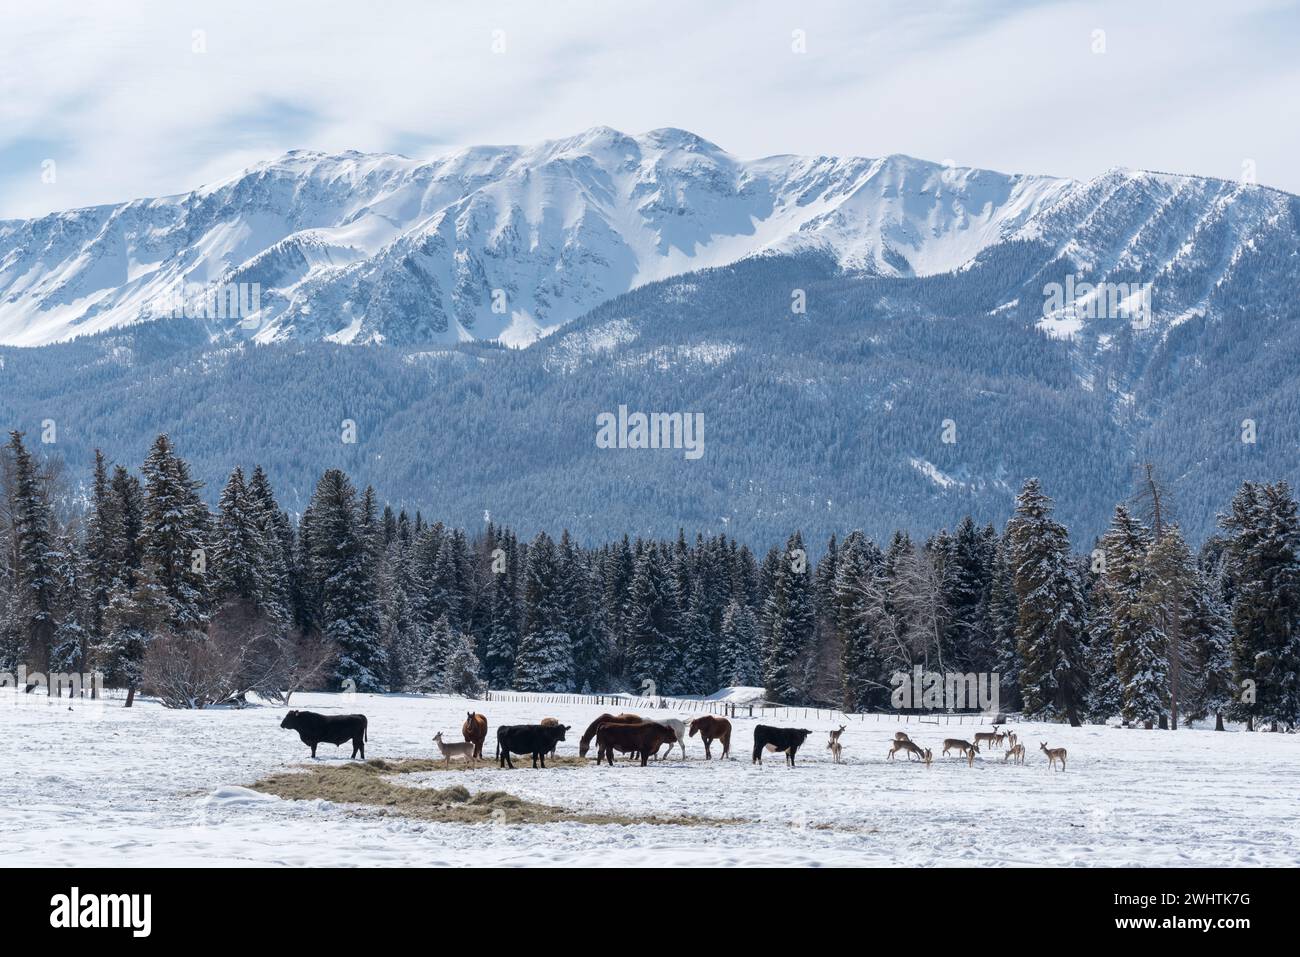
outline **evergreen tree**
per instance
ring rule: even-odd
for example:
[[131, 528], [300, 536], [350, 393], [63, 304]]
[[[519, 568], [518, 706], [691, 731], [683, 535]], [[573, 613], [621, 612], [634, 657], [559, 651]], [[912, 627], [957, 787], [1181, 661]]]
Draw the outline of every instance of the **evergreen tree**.
[[658, 693], [663, 693], [674, 669], [672, 661], [676, 611], [672, 585], [658, 549], [650, 544], [643, 549], [636, 561], [629, 598], [627, 618], [629, 639], [628, 660], [629, 676], [633, 690], [640, 692], [652, 685]]
[[473, 641], [469, 635], [459, 632], [455, 637], [446, 660], [444, 671], [443, 690], [448, 693], [473, 699], [481, 698], [485, 690], [485, 686], [480, 676], [480, 663], [474, 649]]
[[340, 651], [333, 678], [339, 685], [363, 692], [382, 692], [386, 664], [381, 643], [379, 611], [374, 590], [373, 569], [362, 529], [355, 487], [341, 470], [332, 469], [325, 472], [316, 488], [309, 509], [310, 570], [320, 596], [319, 621], [324, 637]]
[[1011, 548], [1007, 538], [997, 539], [994, 553], [993, 568], [988, 591], [988, 625], [993, 653], [992, 671], [999, 676], [999, 693], [1003, 707], [1012, 711], [1020, 711], [1023, 702], [1019, 681], [1022, 666], [1016, 635], [1019, 615]]
[[802, 703], [806, 695], [802, 665], [809, 652], [813, 636], [814, 618], [811, 581], [801, 534], [796, 531], [788, 540], [784, 557], [777, 565], [771, 591], [766, 601], [765, 614], [769, 629], [763, 653], [763, 676], [766, 693], [771, 700], [792, 704]]
[[1233, 499], [1229, 513], [1220, 517], [1220, 524], [1230, 535], [1227, 550], [1234, 586], [1231, 616], [1235, 634], [1232, 651], [1235, 679], [1243, 691], [1235, 712], [1253, 725], [1256, 720], [1291, 727], [1300, 715], [1300, 525], [1297, 521], [1297, 507], [1286, 482], [1264, 485], [1246, 482]]
[[55, 566], [57, 558], [52, 514], [33, 459], [23, 442], [23, 433], [11, 430], [8, 450], [12, 456], [14, 479], [12, 513], [13, 565], [18, 628], [24, 639], [26, 663], [31, 670], [44, 672], [49, 670], [51, 647], [54, 639], [59, 581]]
[[1198, 570], [1187, 600], [1185, 615], [1185, 638], [1187, 645], [1187, 717], [1194, 721], [1214, 715], [1217, 730], [1224, 731], [1223, 717], [1233, 708], [1235, 689], [1232, 670], [1232, 628], [1228, 613], [1214, 585], [1204, 570]]
[[1148, 530], [1132, 517], [1125, 506], [1118, 505], [1111, 526], [1101, 541], [1105, 567], [1101, 582], [1106, 591], [1106, 617], [1101, 630], [1113, 644], [1115, 668], [1121, 692], [1121, 714], [1127, 723], [1141, 722], [1149, 728], [1168, 713], [1168, 650], [1165, 635], [1158, 630], [1146, 602], [1150, 595], [1148, 588], [1148, 550], [1152, 543]]
[[514, 667], [520, 637], [521, 615], [518, 594], [519, 567], [517, 546], [513, 534], [508, 534], [502, 542], [504, 565], [499, 572], [494, 568], [491, 577], [491, 616], [486, 653], [486, 677], [490, 687], [501, 689], [513, 687]]
[[1068, 531], [1051, 517], [1052, 501], [1043, 493], [1037, 478], [1027, 480], [1017, 498], [1017, 507], [1007, 529], [1018, 609], [1016, 632], [1017, 647], [1022, 663], [1020, 686], [1026, 712], [1033, 715], [1054, 712], [1065, 715], [1073, 726], [1080, 726], [1080, 711], [1086, 699], [1087, 683], [1080, 639], [1085, 621], [1079, 580], [1069, 552]]
[[558, 551], [553, 540], [544, 533], [539, 533], [528, 549], [524, 576], [523, 631], [515, 661], [515, 687], [525, 691], [569, 691], [572, 687], [574, 668], [570, 623], [562, 603], [562, 578]]
[[210, 515], [199, 494], [201, 484], [191, 479], [188, 467], [175, 453], [167, 435], [159, 435], [141, 469], [145, 478], [145, 497], [140, 536], [143, 568], [150, 587], [160, 589], [165, 611], [164, 619], [177, 634], [197, 635], [208, 622]]
[[860, 531], [854, 531], [845, 540], [841, 548], [834, 592], [834, 615], [842, 649], [842, 708], [849, 712], [862, 712], [888, 705], [888, 687], [873, 628], [872, 595], [883, 588], [883, 556], [877, 546], [865, 538]]
[[722, 687], [757, 687], [761, 679], [759, 657], [759, 635], [757, 619], [750, 607], [733, 598], [726, 607], [723, 617], [718, 662], [719, 682]]

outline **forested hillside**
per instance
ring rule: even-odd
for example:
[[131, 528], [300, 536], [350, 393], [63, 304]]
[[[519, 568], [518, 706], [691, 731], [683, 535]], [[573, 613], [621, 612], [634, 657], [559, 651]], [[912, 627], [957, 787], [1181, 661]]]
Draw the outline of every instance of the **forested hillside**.
[[1153, 475], [1132, 504], [1116, 506], [1106, 535], [1090, 550], [1078, 549], [1038, 479], [1025, 480], [1004, 529], [966, 519], [921, 538], [900, 531], [878, 542], [858, 529], [814, 544], [798, 529], [756, 551], [724, 534], [679, 533], [675, 538], [619, 538], [583, 547], [563, 528], [527, 537], [491, 522], [468, 530], [392, 505], [336, 468], [325, 471], [298, 521], [282, 510], [263, 469], [233, 469], [210, 510], [189, 467], [166, 436], [157, 437], [139, 471], [95, 459], [91, 501], [84, 512], [64, 520], [54, 506], [64, 485], [56, 464], [36, 457], [16, 431], [0, 456], [0, 667], [68, 674], [101, 671], [112, 684], [157, 695], [172, 707], [202, 707], [258, 693], [284, 699], [299, 689], [344, 687], [365, 691], [445, 691], [477, 697], [487, 687], [546, 691], [631, 689], [661, 694], [708, 694], [721, 686], [763, 684], [772, 700], [866, 710], [892, 707], [896, 673], [997, 674], [1002, 708], [1078, 722], [1114, 717], [1150, 726], [1210, 715], [1291, 725], [1300, 714], [1300, 519], [1288, 484], [1243, 484], [1219, 518], [1220, 532], [1195, 554], [1169, 515], [1170, 496]]

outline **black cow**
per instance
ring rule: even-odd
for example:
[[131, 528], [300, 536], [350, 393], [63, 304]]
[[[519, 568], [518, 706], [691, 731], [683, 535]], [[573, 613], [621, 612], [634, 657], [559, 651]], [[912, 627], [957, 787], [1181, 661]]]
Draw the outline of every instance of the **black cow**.
[[762, 752], [765, 747], [773, 751], [783, 751], [786, 755], [788, 764], [793, 767], [795, 754], [811, 732], [807, 729], [779, 728], [760, 724], [755, 727], [752, 762], [762, 763]]
[[553, 726], [543, 725], [525, 725], [499, 726], [497, 734], [497, 756], [500, 767], [515, 768], [510, 758], [511, 754], [531, 754], [533, 761], [533, 768], [537, 768], [540, 759], [542, 769], [545, 768], [544, 756], [555, 748], [556, 742], [565, 740], [565, 733], [570, 727], [558, 724]]
[[359, 756], [364, 760], [364, 743], [368, 738], [368, 722], [366, 716], [360, 714], [342, 715], [324, 715], [308, 711], [289, 710], [280, 727], [298, 731], [301, 740], [310, 747], [312, 759], [316, 757], [316, 749], [319, 743], [343, 744], [350, 739], [353, 745], [352, 758]]

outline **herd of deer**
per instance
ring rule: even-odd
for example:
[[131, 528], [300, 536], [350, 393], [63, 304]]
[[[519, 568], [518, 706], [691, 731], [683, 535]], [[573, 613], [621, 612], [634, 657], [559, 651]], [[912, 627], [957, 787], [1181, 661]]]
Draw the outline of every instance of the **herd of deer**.
[[[954, 750], [972, 766], [976, 754], [981, 752], [981, 744], [994, 748], [1004, 748], [1004, 762], [1024, 764], [1026, 751], [1015, 732], [998, 730], [1000, 726], [995, 724], [992, 732], [976, 732], [973, 744], [962, 739], [948, 738], [944, 740], [941, 754], [945, 756]], [[472, 713], [463, 730], [467, 740], [463, 742], [443, 742], [441, 731], [433, 738], [447, 764], [454, 757], [474, 760], [481, 755], [482, 737], [471, 734], [470, 722], [476, 716]], [[906, 732], [900, 731], [896, 732], [886, 759], [893, 760], [896, 753], [903, 751], [910, 761], [913, 755], [929, 768], [933, 759], [932, 749], [922, 748], [912, 741]], [[848, 726], [842, 725], [836, 730], [830, 731], [827, 749], [831, 751], [834, 763], [842, 763], [843, 746], [839, 740]], [[1051, 769], [1059, 761], [1063, 772], [1066, 765], [1067, 752], [1066, 748], [1048, 748], [1046, 742], [1040, 742], [1040, 748], [1048, 757]], [[685, 759], [684, 726], [681, 721], [670, 719], [665, 724], [670, 722]], [[558, 725], [555, 718], [545, 718], [541, 725]], [[483, 729], [485, 737], [486, 725], [485, 721]]]
[[[1000, 731], [998, 725], [993, 725], [993, 732], [979, 732], [975, 734], [973, 744], [962, 739], [950, 738], [943, 741], [942, 756], [954, 750], [972, 766], [976, 754], [980, 752], [981, 744], [1005, 749], [1004, 762], [1024, 764], [1026, 751], [1024, 745], [1019, 743], [1017, 734], [1010, 731]], [[893, 760], [896, 753], [901, 751], [906, 753], [908, 760], [914, 755], [929, 768], [933, 758], [932, 749], [922, 748], [912, 741], [907, 733], [899, 731], [895, 735], [886, 759]], [[841, 763], [843, 747], [839, 739], [847, 727], [842, 725], [837, 730], [829, 732], [827, 749], [831, 751], [834, 763]], [[1065, 770], [1067, 752], [1065, 748], [1048, 748], [1046, 742], [1040, 742], [1040, 749], [1049, 757], [1049, 767], [1054, 769], [1057, 762], [1061, 764], [1061, 771]]]

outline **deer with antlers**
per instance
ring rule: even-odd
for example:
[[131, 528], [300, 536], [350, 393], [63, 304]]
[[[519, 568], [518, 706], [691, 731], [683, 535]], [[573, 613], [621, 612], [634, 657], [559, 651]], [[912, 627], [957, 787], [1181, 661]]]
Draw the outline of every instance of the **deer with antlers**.
[[1061, 765], [1061, 771], [1065, 771], [1067, 752], [1066, 748], [1059, 748], [1049, 749], [1045, 742], [1040, 742], [1040, 749], [1049, 757], [1049, 767], [1054, 768], [1057, 761], [1059, 760]]

